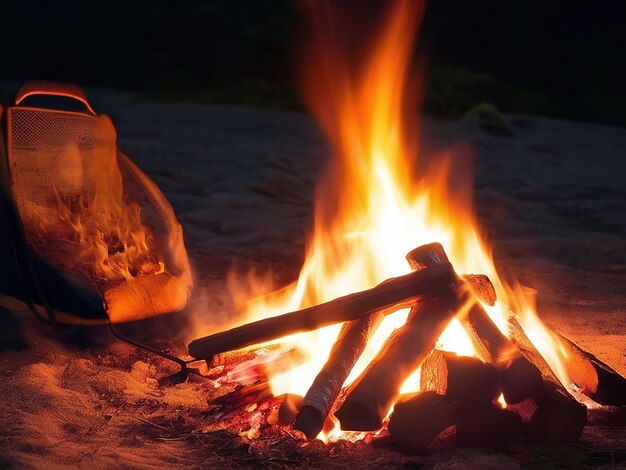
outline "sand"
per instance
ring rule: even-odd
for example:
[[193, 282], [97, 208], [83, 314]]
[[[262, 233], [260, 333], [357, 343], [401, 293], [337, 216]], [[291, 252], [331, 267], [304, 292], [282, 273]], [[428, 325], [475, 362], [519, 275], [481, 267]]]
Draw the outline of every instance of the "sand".
[[[445, 446], [430, 455], [413, 457], [363, 443], [303, 444], [286, 435], [269, 446], [264, 440], [250, 441], [222, 431], [208, 412], [207, 400], [216, 394], [208, 381], [196, 378], [177, 386], [161, 387], [156, 379], [176, 370], [167, 362], [113, 339], [105, 327], [86, 331], [61, 327], [56, 333], [32, 317], [21, 304], [4, 299], [0, 319], [0, 467], [27, 468], [153, 468], [206, 468], [248, 466], [336, 467], [356, 462], [363, 467], [422, 465], [440, 468], [494, 468], [554, 464], [598, 466], [625, 462], [626, 429], [586, 430], [580, 444], [551, 449], [525, 445], [507, 454]], [[184, 315], [160, 318], [130, 333], [160, 339], [156, 344], [183, 355], [185, 342], [201, 332], [214, 330], [237, 315], [235, 306], [224, 290], [228, 268], [272, 270], [272, 281], [279, 286], [294, 279], [302, 262], [305, 235], [311, 224], [313, 185], [329, 153], [328, 145], [310, 118], [303, 114], [230, 107], [214, 107], [148, 102], [114, 92], [95, 91], [100, 110], [111, 114], [119, 131], [119, 145], [165, 192], [183, 225], [196, 280], [193, 322]], [[486, 132], [474, 117], [451, 123], [426, 118], [423, 123], [424, 147], [437, 148], [463, 143], [475, 160], [477, 213], [499, 264], [516, 273], [522, 284], [537, 288], [540, 314], [547, 324], [626, 375], [626, 190], [623, 184], [626, 167], [626, 129], [518, 115], [504, 117], [507, 134]]]

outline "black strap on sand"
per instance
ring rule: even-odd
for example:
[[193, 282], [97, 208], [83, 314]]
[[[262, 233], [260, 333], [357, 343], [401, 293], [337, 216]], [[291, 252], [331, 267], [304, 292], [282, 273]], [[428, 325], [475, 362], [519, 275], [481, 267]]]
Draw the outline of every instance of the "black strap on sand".
[[199, 361], [197, 359], [185, 360], [143, 343], [129, 337], [121, 333], [114, 323], [109, 323], [109, 328], [114, 337], [122, 341], [149, 352], [157, 355], [173, 362], [180, 366], [180, 371], [165, 377], [159, 380], [160, 385], [172, 385], [185, 382], [188, 378], [190, 371], [188, 367], [188, 364]]

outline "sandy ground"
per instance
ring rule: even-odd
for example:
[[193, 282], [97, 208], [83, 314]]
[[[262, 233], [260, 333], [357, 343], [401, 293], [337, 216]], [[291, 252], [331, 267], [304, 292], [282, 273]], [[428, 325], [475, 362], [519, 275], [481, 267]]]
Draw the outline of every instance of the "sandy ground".
[[[251, 442], [219, 430], [207, 412], [207, 399], [212, 396], [211, 383], [198, 378], [174, 387], [161, 387], [156, 380], [172, 370], [167, 363], [112, 339], [106, 329], [79, 330], [64, 328], [56, 333], [27, 314], [21, 305], [6, 302], [0, 316], [0, 467], [33, 468], [149, 468], [159, 466], [178, 468], [258, 466], [336, 467], [356, 463], [363, 467], [426, 466], [440, 468], [543, 466], [608, 466], [626, 462], [626, 429], [587, 429], [580, 444], [556, 448], [523, 445], [506, 455], [489, 451], [446, 446], [426, 456], [408, 456], [363, 444], [302, 444], [286, 434], [270, 446], [261, 440]], [[622, 182], [626, 171], [626, 130], [526, 116], [506, 116], [509, 135], [498, 135], [483, 131], [474, 118], [450, 124], [426, 118], [424, 124], [425, 146], [441, 147], [463, 141], [471, 146], [476, 160], [476, 202], [479, 219], [493, 245], [497, 262], [515, 272], [524, 284], [537, 288], [540, 313], [545, 322], [626, 375], [626, 190]], [[199, 322], [213, 328], [237, 313], [223, 290], [228, 268], [236, 263], [243, 269], [272, 267], [277, 285], [293, 280], [302, 261], [305, 234], [311, 223], [313, 184], [329, 152], [326, 142], [309, 118], [300, 114], [227, 107], [209, 107], [141, 102], [128, 95], [99, 92], [100, 110], [111, 114], [119, 130], [119, 145], [163, 188], [184, 227], [187, 247], [194, 266], [198, 294], [193, 301], [206, 307]], [[181, 354], [194, 326], [182, 315], [160, 319], [139, 328], [142, 334], [162, 337], [161, 345]]]

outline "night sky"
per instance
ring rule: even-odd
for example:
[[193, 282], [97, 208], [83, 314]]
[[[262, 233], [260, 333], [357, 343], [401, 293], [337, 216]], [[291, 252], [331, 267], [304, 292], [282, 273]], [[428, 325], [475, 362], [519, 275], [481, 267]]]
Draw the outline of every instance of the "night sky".
[[[287, 0], [190, 0], [182, 3], [159, 0], [88, 2], [81, 1], [7, 0], [2, 4], [0, 36], [3, 63], [0, 79], [11, 82], [32, 79], [47, 79], [141, 91], [158, 98], [214, 103], [230, 103], [283, 108], [301, 108], [296, 82], [296, 71], [304, 21], [297, 1]], [[417, 54], [428, 62], [425, 111], [433, 114], [457, 118], [479, 103], [487, 100], [505, 112], [523, 112], [626, 126], [626, 96], [623, 91], [626, 67], [625, 40], [626, 3], [618, 0], [583, 1], [485, 0], [462, 2], [455, 0], [432, 0], [427, 7]], [[355, 25], [368, 32], [386, 1], [334, 0], [353, 12]]]

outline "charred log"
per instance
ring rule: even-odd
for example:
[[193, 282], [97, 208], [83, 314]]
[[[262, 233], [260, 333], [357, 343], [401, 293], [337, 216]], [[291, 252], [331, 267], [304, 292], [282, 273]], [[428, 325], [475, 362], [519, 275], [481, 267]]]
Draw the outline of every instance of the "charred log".
[[329, 325], [358, 319], [377, 311], [397, 309], [410, 306], [416, 302], [445, 295], [450, 291], [449, 285], [456, 276], [450, 264], [446, 263], [385, 281], [372, 289], [344, 296], [331, 301], [297, 311], [243, 325], [230, 330], [195, 340], [189, 344], [190, 355], [196, 358], [208, 358], [221, 352], [244, 347], [293, 334], [315, 330]]
[[[493, 364], [501, 371], [502, 387], [502, 392], [507, 403], [512, 404], [518, 403], [530, 397], [542, 381], [541, 371], [529, 361], [511, 342], [507, 337], [503, 335], [481, 305], [476, 304], [461, 321], [471, 339], [476, 352], [483, 362]], [[529, 350], [532, 345], [526, 345]]]
[[[383, 317], [381, 313], [375, 313], [364, 319], [351, 322], [344, 326], [332, 349], [328, 360], [305, 396], [305, 403], [294, 427], [304, 432], [307, 437], [311, 439], [318, 435], [346, 379], [362, 352], [365, 348], [370, 336], [375, 330]], [[433, 243], [418, 247], [407, 254], [407, 260], [412, 269], [416, 271], [449, 261], [441, 244]]]
[[498, 371], [494, 366], [486, 364], [475, 358], [457, 355], [452, 353], [434, 350], [422, 364], [420, 380], [420, 389], [425, 390], [431, 390], [444, 395], [453, 402], [461, 404], [490, 404], [500, 395], [500, 379]]
[[585, 406], [579, 403], [569, 395], [549, 381], [545, 381], [533, 397], [538, 406], [527, 427], [530, 438], [535, 442], [551, 445], [559, 445], [574, 442], [578, 440], [587, 421], [587, 410]]
[[622, 406], [626, 405], [626, 379], [619, 374], [606, 364], [601, 361], [589, 352], [583, 350], [573, 342], [559, 334], [562, 344], [568, 349], [569, 355], [568, 361], [566, 365], [567, 371], [571, 379], [577, 386], [583, 394], [600, 404], [614, 406]]
[[468, 314], [460, 318], [462, 324], [469, 335], [477, 355], [483, 362], [488, 363], [495, 364], [515, 349], [509, 340], [500, 331], [481, 305], [477, 303], [469, 310]]
[[519, 403], [531, 397], [538, 389], [542, 383], [541, 372], [523, 356], [518, 356], [510, 362], [501, 372], [501, 378], [502, 392], [506, 403], [510, 405]]

